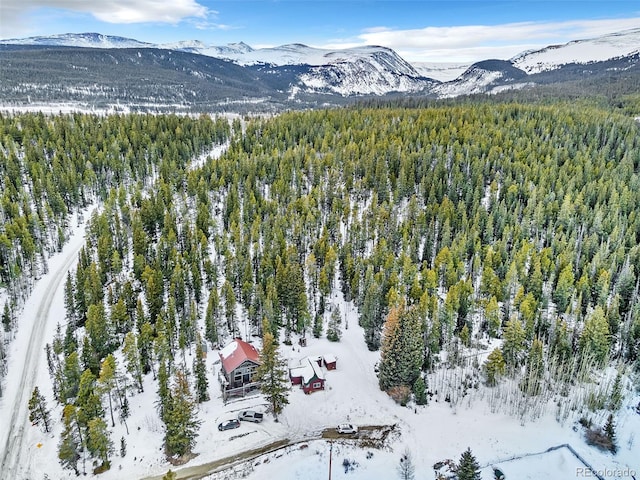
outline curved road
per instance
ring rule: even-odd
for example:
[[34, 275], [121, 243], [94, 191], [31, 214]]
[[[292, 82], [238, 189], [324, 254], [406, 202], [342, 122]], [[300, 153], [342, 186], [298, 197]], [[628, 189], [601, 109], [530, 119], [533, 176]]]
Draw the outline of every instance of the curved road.
[[[25, 321], [21, 328], [31, 328], [30, 332], [19, 333], [28, 337], [27, 348], [22, 352], [14, 349], [15, 357], [10, 360], [10, 369], [22, 369], [15, 378], [21, 379], [13, 399], [6, 398], [7, 404], [5, 414], [10, 416], [9, 427], [2, 445], [0, 469], [0, 480], [18, 480], [24, 478], [24, 465], [20, 465], [20, 456], [23, 450], [25, 427], [29, 425], [28, 402], [32, 393], [39, 367], [44, 355], [44, 349], [46, 342], [45, 333], [51, 305], [59, 290], [63, 289], [67, 272], [76, 263], [78, 254], [84, 242], [84, 224], [73, 236], [63, 250], [63, 258], [61, 264], [56, 271], [45, 276], [38, 283], [32, 294], [35, 295], [38, 290], [44, 289], [44, 293], [34, 307], [35, 315], [33, 322], [28, 326]], [[30, 314], [25, 308], [22, 317]]]

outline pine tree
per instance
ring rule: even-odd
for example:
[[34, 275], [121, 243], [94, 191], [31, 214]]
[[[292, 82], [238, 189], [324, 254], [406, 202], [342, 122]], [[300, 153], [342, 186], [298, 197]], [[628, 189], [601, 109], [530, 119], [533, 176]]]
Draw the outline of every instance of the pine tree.
[[427, 389], [427, 385], [425, 379], [420, 375], [413, 385], [413, 390], [415, 401], [417, 405], [426, 405], [428, 402]]
[[45, 398], [39, 391], [38, 387], [36, 386], [33, 391], [28, 406], [30, 412], [29, 419], [33, 425], [37, 425], [42, 424], [45, 432], [49, 432], [50, 428], [50, 413], [47, 408]]
[[64, 302], [66, 313], [66, 317], [70, 324], [75, 326], [76, 319], [77, 317], [75, 308], [76, 306], [74, 291], [74, 287], [73, 280], [71, 275], [71, 271], [68, 271], [64, 289]]
[[219, 297], [217, 289], [214, 284], [214, 286], [211, 290], [208, 301], [205, 316], [205, 338], [214, 346], [218, 341], [217, 319], [219, 315]]
[[84, 428], [87, 428], [89, 421], [95, 418], [102, 417], [104, 413], [100, 399], [96, 391], [96, 379], [90, 370], [86, 369], [81, 375], [77, 398], [75, 404], [77, 407], [77, 420], [79, 425]]
[[320, 338], [323, 328], [323, 315], [319, 313], [315, 315], [312, 332], [314, 337], [316, 338]]
[[140, 331], [137, 339], [137, 343], [142, 370], [143, 374], [147, 374], [152, 369], [151, 362], [152, 349], [154, 333], [153, 327], [149, 322], [145, 322], [140, 327]]
[[61, 393], [61, 403], [73, 398], [77, 395], [80, 381], [81, 373], [78, 356], [78, 352], [73, 352], [65, 358], [65, 361], [63, 371]]
[[108, 470], [110, 465], [109, 458], [113, 453], [113, 446], [107, 426], [102, 417], [89, 419], [87, 430], [87, 449], [92, 456], [98, 458], [102, 461], [102, 466], [95, 470], [97, 472]]
[[586, 358], [591, 358], [598, 365], [602, 365], [608, 357], [610, 344], [609, 333], [609, 325], [605, 317], [604, 310], [598, 304], [594, 309], [586, 318], [584, 328], [579, 340], [579, 345], [583, 355]]
[[125, 362], [125, 367], [127, 371], [133, 379], [134, 383], [137, 387], [139, 392], [143, 392], [142, 369], [140, 360], [139, 351], [136, 345], [136, 340], [134, 332], [128, 332], [125, 336], [124, 340], [123, 351]]
[[406, 448], [400, 459], [399, 466], [398, 464], [397, 469], [398, 473], [401, 480], [415, 480], [415, 468], [413, 464], [411, 452]]
[[617, 446], [616, 439], [615, 424], [612, 413], [610, 413], [607, 419], [607, 421], [604, 427], [604, 432], [606, 436], [610, 443], [609, 449], [613, 454], [617, 454]]
[[518, 320], [513, 318], [506, 322], [503, 335], [504, 339], [502, 348], [502, 352], [505, 362], [508, 367], [514, 368], [520, 365], [526, 335], [522, 323]]
[[609, 404], [608, 406], [609, 410], [614, 411], [619, 410], [622, 405], [623, 397], [623, 389], [622, 374], [619, 370], [614, 381], [614, 382], [609, 400]]
[[73, 470], [77, 477], [80, 473], [78, 467], [82, 442], [80, 435], [80, 430], [77, 424], [76, 418], [76, 410], [73, 405], [67, 404], [63, 411], [63, 417], [64, 427], [58, 447], [58, 457], [63, 468]]
[[465, 347], [469, 347], [470, 345], [470, 333], [469, 328], [467, 323], [465, 323], [461, 331], [460, 332], [459, 336], [462, 343]]
[[201, 422], [197, 419], [196, 412], [196, 403], [192, 398], [186, 373], [181, 370], [175, 372], [174, 380], [174, 384], [165, 414], [162, 416], [165, 423], [165, 447], [168, 457], [181, 456], [191, 453], [195, 444], [195, 440], [198, 435], [198, 431]]
[[197, 336], [194, 363], [193, 369], [195, 377], [196, 383], [195, 389], [196, 393], [196, 402], [201, 403], [209, 400], [208, 385], [208, 378], [204, 354], [202, 347], [202, 343], [199, 333]]
[[558, 279], [555, 290], [553, 292], [553, 300], [556, 302], [557, 310], [560, 313], [566, 312], [565, 311], [569, 305], [570, 298], [573, 294], [575, 287], [574, 288], [575, 279], [571, 265], [566, 265], [560, 273]]
[[279, 414], [288, 403], [288, 377], [284, 362], [280, 357], [275, 340], [270, 328], [268, 321], [264, 320], [262, 325], [263, 333], [263, 347], [260, 356], [260, 364], [256, 373], [256, 378], [260, 385], [261, 391], [265, 396], [270, 405], [276, 421]]
[[395, 386], [403, 386], [411, 388], [420, 374], [423, 359], [422, 354], [423, 350], [422, 327], [416, 307], [407, 308], [402, 306], [391, 309], [385, 323], [379, 371], [379, 383], [381, 390], [386, 391]]
[[170, 469], [162, 478], [162, 480], [176, 480], [177, 478], [177, 476], [175, 472], [174, 472]]
[[461, 456], [461, 457], [456, 470], [457, 480], [481, 480], [480, 468], [479, 465], [471, 451], [469, 447]]
[[340, 328], [341, 320], [339, 311], [336, 306], [332, 311], [328, 325], [327, 330], [326, 336], [329, 341], [336, 342], [340, 340], [341, 336], [341, 326]]
[[123, 459], [126, 455], [127, 451], [127, 447], [126, 440], [124, 436], [122, 436], [120, 440], [120, 455]]
[[541, 385], [540, 386], [541, 378], [543, 377], [545, 368], [543, 354], [543, 342], [537, 338], [533, 340], [529, 353], [526, 365], [526, 371], [522, 386], [524, 392], [530, 395], [536, 395], [540, 393]]
[[484, 366], [485, 371], [487, 379], [487, 385], [492, 386], [496, 384], [499, 377], [504, 374], [506, 365], [501, 351], [499, 348], [495, 348], [488, 356]]
[[159, 416], [164, 421], [166, 413], [167, 413], [170, 407], [171, 397], [171, 392], [169, 384], [169, 374], [166, 361], [161, 360], [158, 369], [158, 395], [159, 399], [158, 402]]
[[115, 387], [116, 389], [117, 366], [115, 358], [112, 354], [109, 354], [102, 363], [98, 379], [99, 390], [101, 394], [106, 394], [109, 402], [109, 409], [113, 428], [115, 425], [112, 401], [112, 393]]
[[11, 318], [11, 314], [9, 306], [9, 302], [5, 302], [2, 317], [2, 323], [4, 327], [4, 331], [6, 332], [10, 332], [11, 328], [12, 319]]

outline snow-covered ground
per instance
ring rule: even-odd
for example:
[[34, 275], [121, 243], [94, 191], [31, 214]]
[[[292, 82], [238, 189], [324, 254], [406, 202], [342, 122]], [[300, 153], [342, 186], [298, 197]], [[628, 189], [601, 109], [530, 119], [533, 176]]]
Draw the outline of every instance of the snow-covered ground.
[[[31, 463], [27, 458], [35, 447], [23, 437], [29, 437], [31, 432], [23, 432], [29, 426], [27, 404], [34, 386], [38, 386], [51, 395], [51, 382], [47, 371], [44, 346], [53, 338], [57, 322], [64, 323], [65, 315], [63, 300], [63, 292], [66, 273], [77, 261], [77, 255], [84, 242], [84, 223], [80, 223], [72, 234], [62, 251], [49, 260], [49, 272], [38, 281], [31, 295], [25, 304], [24, 309], [17, 323], [18, 329], [16, 336], [9, 346], [8, 357], [8, 372], [4, 381], [6, 385], [3, 396], [0, 400], [0, 455], [2, 462], [1, 479], [30, 478], [26, 473], [22, 476], [14, 476], [13, 468], [24, 469], [28, 473]], [[19, 451], [24, 461], [22, 465], [15, 465]], [[58, 458], [54, 454], [53, 461]]]
[[[117, 421], [112, 436], [116, 452], [112, 459], [112, 469], [101, 475], [102, 479], [140, 478], [163, 475], [170, 468], [174, 470], [204, 464], [284, 439], [302, 442], [293, 447], [268, 454], [211, 477], [216, 478], [283, 479], [325, 479], [328, 472], [329, 442], [318, 439], [322, 430], [347, 421], [357, 425], [397, 425], [384, 449], [359, 448], [353, 440], [336, 440], [333, 445], [333, 478], [370, 479], [397, 479], [397, 467], [401, 454], [407, 449], [411, 452], [418, 480], [435, 478], [433, 464], [446, 459], [458, 461], [462, 452], [469, 446], [483, 468], [483, 479], [491, 478], [491, 465], [500, 466], [509, 478], [563, 480], [579, 477], [585, 466], [565, 450], [508, 461], [515, 456], [543, 452], [550, 447], [566, 443], [571, 445], [597, 470], [603, 472], [639, 470], [640, 447], [634, 443], [634, 432], [640, 430], [640, 418], [627, 403], [618, 418], [618, 436], [620, 449], [616, 457], [585, 445], [580, 428], [570, 421], [561, 426], [554, 418], [553, 409], [539, 420], [522, 425], [519, 420], [502, 413], [492, 413], [485, 401], [461, 402], [454, 409], [450, 403], [434, 400], [425, 407], [400, 407], [378, 389], [374, 366], [379, 358], [379, 352], [369, 352], [364, 344], [363, 331], [357, 324], [356, 313], [350, 304], [334, 299], [340, 305], [349, 327], [343, 324], [343, 337], [338, 344], [323, 339], [307, 338], [308, 347], [282, 345], [281, 354], [293, 366], [306, 357], [329, 353], [337, 356], [337, 369], [326, 373], [326, 390], [306, 395], [295, 385], [288, 396], [290, 402], [277, 422], [268, 414], [262, 424], [244, 423], [238, 429], [222, 432], [217, 431], [217, 424], [245, 409], [266, 410], [266, 401], [258, 394], [224, 404], [216, 378], [220, 367], [217, 352], [209, 352], [207, 363], [209, 371], [211, 400], [200, 405], [199, 415], [202, 425], [195, 450], [197, 456], [184, 467], [171, 466], [165, 459], [162, 448], [163, 435], [162, 424], [154, 406], [156, 388], [149, 374], [145, 380], [145, 393], [130, 397], [131, 416], [127, 422], [130, 434], [126, 435], [125, 426]], [[21, 457], [22, 469], [17, 479], [54, 479], [75, 478], [72, 473], [61, 468], [57, 460], [57, 447], [60, 430], [60, 408], [56, 407], [52, 416], [56, 422], [52, 434], [45, 434], [37, 427], [28, 427]], [[40, 385], [51, 407], [53, 402], [43, 349], [38, 348], [40, 363], [36, 384]], [[64, 318], [61, 283], [50, 311], [48, 331], [52, 336], [56, 322]], [[0, 428], [6, 432], [7, 410], [3, 403], [0, 414]], [[125, 437], [127, 444], [126, 457], [120, 457], [120, 437]], [[31, 302], [38, 302], [45, 292], [37, 288]], [[354, 467], [345, 474], [343, 463], [346, 458]], [[18, 338], [13, 348], [23, 352], [25, 347]], [[10, 381], [13, 388], [18, 381], [14, 376]], [[604, 478], [620, 478], [614, 474]], [[192, 363], [187, 353], [187, 365]]]

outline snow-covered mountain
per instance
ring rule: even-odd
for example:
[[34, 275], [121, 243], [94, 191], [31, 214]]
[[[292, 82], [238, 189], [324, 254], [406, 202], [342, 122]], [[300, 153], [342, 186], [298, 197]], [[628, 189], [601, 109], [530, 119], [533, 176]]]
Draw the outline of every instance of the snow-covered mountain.
[[[60, 92], [87, 90], [88, 71], [93, 83], [112, 92], [130, 92], [135, 89], [139, 97], [186, 102], [185, 91], [191, 97], [219, 102], [221, 94], [226, 102], [257, 100], [293, 105], [341, 104], [355, 96], [397, 94], [414, 94], [443, 98], [472, 94], [495, 93], [505, 90], [589, 80], [588, 88], [597, 89], [597, 83], [608, 74], [626, 75], [623, 84], [629, 84], [629, 75], [640, 75], [640, 28], [521, 53], [510, 60], [485, 60], [472, 65], [448, 64], [410, 64], [391, 49], [379, 46], [368, 46], [339, 50], [321, 49], [299, 44], [257, 49], [241, 42], [218, 46], [195, 40], [157, 44], [95, 33], [69, 34], [21, 39], [0, 40], [0, 61], [4, 62], [7, 84], [0, 86], [0, 94], [14, 99], [16, 92], [31, 92], [27, 98], [38, 97], [49, 98], [44, 90]], [[116, 55], [121, 66], [105, 70], [104, 66], [113, 63]], [[50, 85], [50, 79], [60, 79], [61, 85]], [[41, 78], [34, 80], [33, 71], [42, 72]], [[67, 49], [48, 47], [77, 47]], [[75, 71], [69, 72], [70, 64]]]
[[[186, 52], [226, 60], [242, 66], [305, 66], [309, 68], [300, 70], [298, 80], [290, 86], [290, 93], [295, 96], [298, 92], [325, 93], [338, 94], [342, 96], [361, 95], [382, 95], [392, 92], [418, 92], [436, 83], [425, 78], [410, 64], [389, 48], [376, 46], [369, 46], [338, 50], [319, 49], [300, 44], [291, 44], [270, 48], [255, 49], [244, 43], [234, 43], [223, 46], [208, 45], [196, 40], [162, 44], [153, 44], [93, 33], [69, 34], [2, 41], [0, 43], [28, 45], [48, 45], [78, 47], [109, 48], [155, 48]], [[271, 75], [282, 75], [282, 70], [272, 70]]]
[[96, 33], [82, 33], [78, 34], [72, 33], [61, 34], [48, 36], [38, 36], [19, 39], [14, 39], [0, 40], [0, 44], [19, 45], [50, 46], [62, 46], [92, 48], [149, 48], [155, 45], [133, 39]]
[[510, 59], [513, 65], [529, 74], [558, 69], [563, 65], [575, 63], [582, 64], [605, 61], [612, 59], [630, 56], [640, 51], [640, 28], [637, 28], [590, 39], [573, 41], [562, 45], [554, 45], [538, 50], [524, 52]]
[[509, 61], [499, 60], [485, 60], [487, 61], [478, 62], [469, 67], [464, 73], [454, 80], [449, 82], [443, 83], [434, 87], [434, 91], [442, 98], [456, 97], [456, 96], [491, 92], [496, 87], [503, 85], [512, 85], [516, 88], [526, 81], [527, 74], [523, 71], [513, 66]]

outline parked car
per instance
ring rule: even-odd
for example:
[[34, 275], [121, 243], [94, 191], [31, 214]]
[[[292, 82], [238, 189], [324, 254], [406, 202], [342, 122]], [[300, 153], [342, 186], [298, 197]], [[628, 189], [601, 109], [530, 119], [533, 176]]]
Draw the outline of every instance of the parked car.
[[259, 423], [262, 422], [263, 418], [263, 414], [261, 413], [250, 410], [246, 410], [248, 411], [241, 411], [238, 416], [238, 419], [242, 421], [250, 421], [255, 423]]
[[222, 431], [236, 428], [240, 427], [240, 421], [237, 419], [230, 419], [220, 423], [218, 426], [218, 430]]
[[336, 431], [340, 434], [356, 434], [357, 432], [357, 427], [351, 424], [341, 424], [337, 426]]

